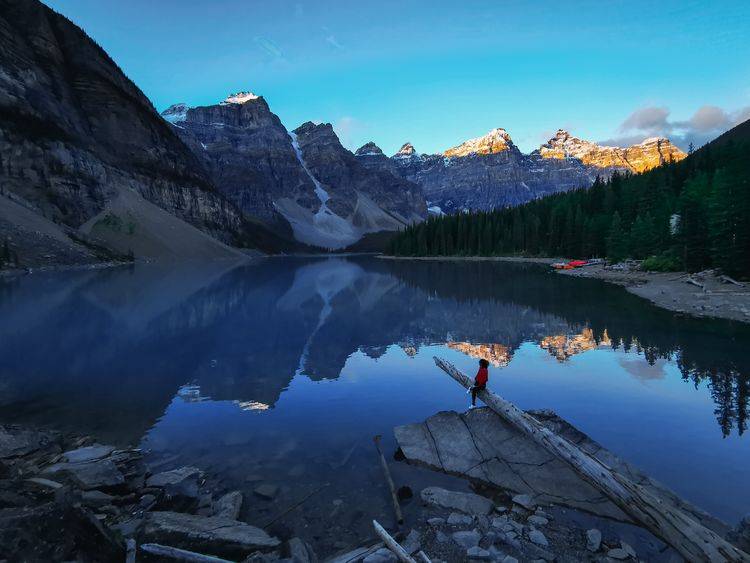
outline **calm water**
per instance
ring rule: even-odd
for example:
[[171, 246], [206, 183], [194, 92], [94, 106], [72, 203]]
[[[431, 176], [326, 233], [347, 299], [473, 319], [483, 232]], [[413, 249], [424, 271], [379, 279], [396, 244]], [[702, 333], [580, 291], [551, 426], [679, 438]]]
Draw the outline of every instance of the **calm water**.
[[[432, 355], [442, 355], [473, 376], [478, 356], [492, 360], [490, 385], [522, 408], [550, 408], [707, 511], [733, 524], [750, 509], [750, 482], [746, 474], [750, 453], [750, 433], [745, 434], [750, 383], [750, 329], [737, 324], [688, 319], [658, 309], [614, 286], [553, 275], [541, 267], [496, 263], [413, 263], [365, 258], [296, 259], [275, 257], [249, 265], [149, 266], [94, 272], [39, 274], [0, 282], [0, 421], [48, 425], [93, 435], [106, 442], [139, 443], [150, 450], [149, 459], [165, 468], [187, 464], [198, 465], [231, 488], [251, 489], [259, 478], [281, 486], [276, 503], [251, 499], [248, 520], [260, 524], [323, 483], [331, 484], [286, 520], [295, 531], [333, 545], [343, 529], [367, 533], [371, 516], [390, 512], [372, 442], [374, 434], [383, 434], [386, 452], [393, 452], [392, 426], [420, 420], [440, 410], [467, 408], [467, 396], [433, 364]], [[395, 463], [396, 480], [418, 489], [424, 481], [462, 486], [449, 477]]]

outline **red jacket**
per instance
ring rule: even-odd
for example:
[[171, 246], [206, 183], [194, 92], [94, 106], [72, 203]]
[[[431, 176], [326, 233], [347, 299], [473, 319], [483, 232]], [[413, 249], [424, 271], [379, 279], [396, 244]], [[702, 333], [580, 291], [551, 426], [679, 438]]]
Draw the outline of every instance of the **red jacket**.
[[480, 367], [475, 378], [475, 385], [486, 385], [488, 380], [488, 368]]

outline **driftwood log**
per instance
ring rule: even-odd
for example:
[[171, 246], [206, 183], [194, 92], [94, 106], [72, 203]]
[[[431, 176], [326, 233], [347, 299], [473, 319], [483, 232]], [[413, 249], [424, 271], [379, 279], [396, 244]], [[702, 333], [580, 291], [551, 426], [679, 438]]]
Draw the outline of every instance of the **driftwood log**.
[[[501, 397], [485, 389], [478, 392], [479, 398], [496, 413], [553, 454], [570, 464], [579, 475], [600, 490], [635, 521], [676, 550], [688, 561], [733, 562], [750, 563], [750, 556], [678, 509], [666, 510], [656, 497], [626, 477], [613, 471], [603, 463], [580, 449], [575, 445], [546, 428], [535, 419]], [[473, 382], [464, 374], [447, 361], [434, 357], [436, 365], [467, 389]]]
[[153, 543], [141, 544], [141, 550], [147, 553], [168, 559], [193, 563], [231, 563], [230, 561], [216, 557], [202, 554], [169, 546]]
[[388, 465], [380, 447], [380, 442], [381, 436], [379, 434], [373, 438], [380, 460], [381, 465], [391, 496], [397, 523], [399, 525], [403, 524], [403, 518], [395, 485], [392, 479]]
[[390, 534], [375, 520], [373, 520], [373, 525], [377, 534], [382, 540], [386, 546], [397, 558], [397, 559], [403, 563], [417, 563]]

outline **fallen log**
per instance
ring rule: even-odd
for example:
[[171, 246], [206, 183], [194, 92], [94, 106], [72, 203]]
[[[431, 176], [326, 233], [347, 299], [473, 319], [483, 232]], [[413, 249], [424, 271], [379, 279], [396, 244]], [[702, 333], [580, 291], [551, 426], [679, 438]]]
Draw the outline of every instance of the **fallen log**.
[[232, 563], [225, 559], [168, 546], [154, 543], [141, 544], [141, 551], [164, 558], [193, 563]]
[[722, 275], [718, 277], [723, 283], [727, 283], [736, 285], [742, 287], [744, 287], [744, 283], [738, 281], [726, 275]]
[[697, 281], [692, 277], [688, 277], [685, 281], [687, 283], [691, 284], [700, 288], [705, 291], [705, 285]]
[[137, 547], [135, 539], [129, 538], [126, 541], [126, 563], [136, 563], [136, 549]]
[[377, 534], [383, 541], [386, 546], [397, 558], [397, 559], [403, 563], [417, 563], [389, 533], [375, 520], [373, 520], [373, 525]]
[[[570, 464], [579, 475], [601, 491], [635, 521], [674, 548], [688, 561], [733, 562], [750, 562], [750, 556], [676, 508], [666, 510], [655, 496], [626, 477], [613, 471], [606, 465], [548, 429], [532, 417], [501, 397], [485, 389], [478, 392], [479, 398], [500, 416], [553, 454]], [[434, 357], [435, 364], [467, 389], [473, 382], [447, 361]]]
[[396, 517], [397, 524], [403, 524], [403, 516], [401, 511], [397, 493], [385, 458], [381, 450], [379, 441], [382, 436], [378, 435], [373, 438], [374, 442], [379, 455], [381, 466], [383, 470], [386, 481], [389, 488]]

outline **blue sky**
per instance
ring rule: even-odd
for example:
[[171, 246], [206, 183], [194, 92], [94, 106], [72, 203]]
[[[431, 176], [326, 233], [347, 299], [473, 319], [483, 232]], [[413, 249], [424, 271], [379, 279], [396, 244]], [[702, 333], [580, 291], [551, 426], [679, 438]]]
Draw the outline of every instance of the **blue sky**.
[[685, 147], [689, 141], [701, 144], [750, 114], [750, 3], [746, 1], [538, 1], [402, 1], [106, 0], [47, 0], [47, 4], [70, 18], [102, 45], [161, 111], [176, 101], [198, 106], [218, 102], [231, 92], [247, 89], [263, 96], [289, 129], [309, 120], [332, 123], [345, 146], [354, 149], [372, 139], [389, 155], [410, 140], [419, 152], [436, 152], [503, 126], [524, 151], [533, 150], [560, 126], [585, 139], [624, 144], [657, 134], [670, 136]]

